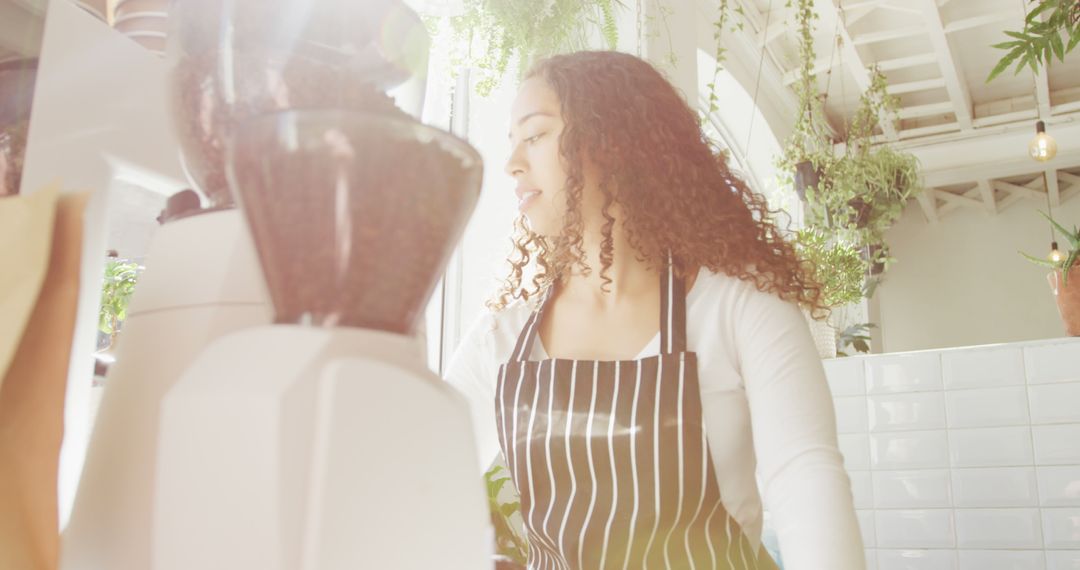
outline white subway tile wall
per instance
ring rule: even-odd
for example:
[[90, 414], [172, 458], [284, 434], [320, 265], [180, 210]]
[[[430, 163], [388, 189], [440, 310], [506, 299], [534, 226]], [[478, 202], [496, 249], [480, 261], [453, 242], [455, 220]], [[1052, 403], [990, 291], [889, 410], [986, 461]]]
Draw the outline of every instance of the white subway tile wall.
[[954, 506], [968, 508], [993, 507], [1034, 507], [1039, 506], [1035, 467], [997, 467], [995, 468], [969, 468], [955, 469], [951, 471]]
[[946, 420], [943, 394], [939, 391], [881, 395], [868, 397], [869, 407], [868, 428], [872, 432], [941, 429], [946, 427]]
[[1080, 550], [1048, 550], [1045, 552], [1047, 564], [1047, 570], [1080, 570]]
[[1035, 463], [1039, 465], [1071, 465], [1080, 464], [1080, 423], [1061, 425], [1037, 426], [1032, 427], [1035, 455]]
[[850, 477], [869, 568], [883, 570], [1080, 570], [1080, 339], [1056, 339], [1044, 341], [900, 354], [863, 356], [828, 360], [823, 362], [836, 406], [840, 448]]
[[942, 352], [941, 358], [943, 384], [946, 389], [982, 388], [1024, 384], [1024, 362], [1023, 351], [1018, 348], [998, 348], [991, 349]]
[[1038, 550], [959, 550], [959, 570], [1028, 570], [1042, 568], [1046, 565], [1044, 553]]
[[957, 545], [961, 548], [1000, 548], [1037, 549], [1043, 546], [1039, 509], [1003, 509], [983, 508], [981, 509], [957, 509], [955, 513], [957, 534]]
[[885, 355], [865, 358], [866, 365], [867, 393], [874, 394], [941, 390], [942, 386], [940, 355], [936, 353], [916, 353], [901, 355]]
[[914, 549], [902, 550], [889, 550], [879, 549], [877, 553], [879, 570], [922, 570], [926, 569], [943, 570], [957, 570], [957, 552], [952, 550], [918, 550]]
[[968, 428], [1025, 425], [1029, 424], [1028, 409], [1025, 386], [960, 390], [946, 392], [945, 397], [949, 428]]
[[911, 471], [879, 471], [871, 472], [873, 477], [874, 507], [879, 509], [904, 508], [947, 508], [952, 506], [950, 495], [950, 480], [949, 471], [944, 469], [928, 469]]
[[957, 468], [1032, 465], [1032, 428], [1025, 426], [1017, 427], [963, 429], [953, 429], [948, 431], [951, 465]]
[[1063, 549], [1080, 549], [1080, 508], [1042, 508], [1042, 520], [1044, 528], [1045, 544], [1046, 548]]

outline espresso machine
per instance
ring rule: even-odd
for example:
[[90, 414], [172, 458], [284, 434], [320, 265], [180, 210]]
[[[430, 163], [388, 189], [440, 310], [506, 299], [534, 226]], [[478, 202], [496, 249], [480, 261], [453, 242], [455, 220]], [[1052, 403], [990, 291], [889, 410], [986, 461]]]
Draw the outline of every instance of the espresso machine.
[[[429, 39], [418, 17], [399, 0], [182, 0], [170, 6], [169, 54], [174, 115], [185, 168], [208, 205], [202, 212], [165, 224], [147, 265], [110, 374], [64, 549], [64, 568], [131, 568], [178, 569], [483, 568], [491, 566], [492, 537], [466, 402], [426, 367], [420, 330], [424, 308], [477, 201], [482, 169], [480, 157], [465, 141], [416, 121], [422, 106]], [[170, 326], [161, 315], [190, 319], [199, 314], [198, 328]]]

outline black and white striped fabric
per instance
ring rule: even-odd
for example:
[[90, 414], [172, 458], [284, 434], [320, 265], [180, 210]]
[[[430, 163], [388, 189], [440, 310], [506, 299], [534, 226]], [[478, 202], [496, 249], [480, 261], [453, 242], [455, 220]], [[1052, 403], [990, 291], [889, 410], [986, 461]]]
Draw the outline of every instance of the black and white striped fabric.
[[551, 299], [550, 293], [522, 330], [510, 361], [500, 367], [495, 406], [501, 447], [520, 497], [525, 529], [529, 542], [528, 568], [538, 570], [776, 569], [775, 564], [761, 546], [756, 551], [721, 504], [703, 424], [695, 353], [686, 351], [685, 287], [668, 266], [661, 280], [661, 355], [636, 360], [600, 361], [553, 359], [529, 362], [538, 324]]

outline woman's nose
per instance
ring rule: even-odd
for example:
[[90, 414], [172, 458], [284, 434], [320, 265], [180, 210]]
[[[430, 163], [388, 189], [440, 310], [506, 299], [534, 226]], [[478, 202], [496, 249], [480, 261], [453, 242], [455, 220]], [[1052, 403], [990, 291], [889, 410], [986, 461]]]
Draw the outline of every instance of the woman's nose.
[[518, 144], [513, 147], [504, 167], [505, 172], [512, 177], [516, 177], [520, 173], [525, 173], [525, 161], [522, 150], [522, 145]]

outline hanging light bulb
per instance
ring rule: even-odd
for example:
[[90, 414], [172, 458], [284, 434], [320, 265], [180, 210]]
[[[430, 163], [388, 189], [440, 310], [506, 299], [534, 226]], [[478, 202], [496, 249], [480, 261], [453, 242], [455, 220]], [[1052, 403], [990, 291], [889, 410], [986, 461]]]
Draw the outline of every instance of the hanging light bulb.
[[1051, 136], [1046, 133], [1045, 124], [1041, 119], [1036, 124], [1036, 135], [1031, 141], [1028, 148], [1030, 156], [1035, 160], [1042, 162], [1048, 161], [1054, 158], [1057, 152], [1057, 146], [1056, 142]]
[[1058, 248], [1058, 244], [1055, 240], [1051, 244], [1051, 250], [1047, 257], [1048, 260], [1054, 263], [1059, 263], [1065, 258]]

